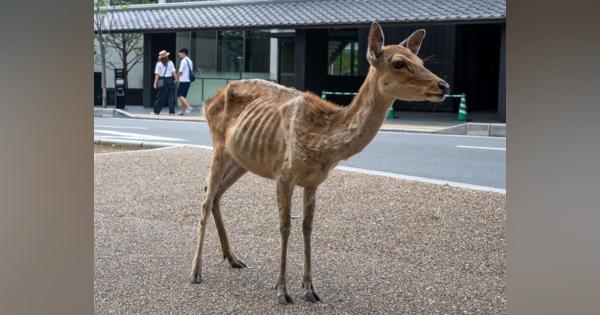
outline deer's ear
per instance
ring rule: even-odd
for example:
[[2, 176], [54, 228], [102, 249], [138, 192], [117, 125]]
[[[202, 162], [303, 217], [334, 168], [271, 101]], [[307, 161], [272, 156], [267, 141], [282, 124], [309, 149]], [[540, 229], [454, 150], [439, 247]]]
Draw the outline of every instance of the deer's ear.
[[423, 29], [419, 29], [411, 34], [409, 37], [398, 45], [403, 46], [407, 48], [412, 51], [415, 55], [419, 52], [422, 42], [427, 32]]
[[374, 65], [383, 52], [384, 41], [384, 37], [383, 32], [379, 24], [375, 20], [371, 26], [368, 38], [368, 42], [367, 59], [370, 64]]

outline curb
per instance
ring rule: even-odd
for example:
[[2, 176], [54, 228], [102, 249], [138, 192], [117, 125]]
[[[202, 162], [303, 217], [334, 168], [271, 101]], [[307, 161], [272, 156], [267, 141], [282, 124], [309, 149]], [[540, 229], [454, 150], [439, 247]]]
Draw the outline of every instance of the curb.
[[94, 108], [94, 117], [102, 117], [125, 118], [135, 119], [158, 120], [176, 121], [191, 122], [205, 122], [206, 120], [200, 117], [197, 118], [195, 117], [187, 119], [180, 119], [173, 117], [165, 115], [160, 118], [156, 117], [150, 117], [140, 116], [136, 114], [133, 114], [124, 110], [111, 108]]
[[481, 136], [500, 137], [506, 137], [506, 124], [496, 123], [465, 123], [450, 127], [440, 130], [434, 132], [438, 134], [461, 135]]
[[383, 127], [385, 128], [380, 128], [379, 131], [394, 132], [414, 133], [429, 134], [433, 134], [437, 131], [433, 130], [414, 129], [400, 128], [387, 128]]
[[119, 109], [107, 108], [94, 108], [94, 117], [102, 117], [109, 116], [115, 118], [139, 118], [139, 117], [124, 110]]

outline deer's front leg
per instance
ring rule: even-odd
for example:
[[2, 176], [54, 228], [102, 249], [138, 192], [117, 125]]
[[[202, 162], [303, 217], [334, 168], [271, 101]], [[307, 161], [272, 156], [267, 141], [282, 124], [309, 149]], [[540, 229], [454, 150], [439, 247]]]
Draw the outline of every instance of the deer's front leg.
[[304, 188], [304, 212], [303, 225], [304, 247], [305, 254], [304, 269], [304, 274], [302, 286], [305, 290], [305, 298], [309, 301], [314, 303], [322, 300], [315, 290], [312, 279], [311, 256], [311, 242], [312, 224], [314, 215], [316, 200], [316, 187], [314, 188]]
[[291, 203], [294, 184], [287, 178], [283, 177], [277, 180], [277, 199], [279, 211], [281, 244], [280, 271], [276, 286], [278, 302], [285, 305], [287, 304], [294, 303], [287, 289], [287, 281], [286, 272], [287, 254], [288, 240], [290, 232], [291, 222]]

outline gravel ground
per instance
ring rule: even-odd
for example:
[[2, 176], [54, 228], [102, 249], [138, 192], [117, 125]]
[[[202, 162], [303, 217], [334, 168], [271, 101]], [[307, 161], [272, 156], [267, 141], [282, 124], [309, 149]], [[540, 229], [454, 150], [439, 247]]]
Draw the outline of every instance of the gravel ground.
[[304, 301], [301, 287], [303, 254], [301, 226], [301, 189], [295, 191], [292, 226], [288, 255], [288, 287], [296, 303], [289, 306], [277, 305], [274, 287], [278, 269], [279, 235], [274, 182], [249, 174], [240, 179], [223, 197], [222, 210], [225, 223], [234, 252], [249, 268], [232, 270], [222, 258], [216, 231], [211, 217], [204, 251], [203, 284], [191, 284], [189, 276], [196, 243], [196, 228], [211, 151], [193, 148], [175, 148], [95, 156], [95, 307], [98, 314], [242, 313], [247, 314], [352, 314], [445, 313], [506, 314], [506, 284], [505, 195], [454, 188], [339, 171], [333, 171], [317, 193], [317, 208], [313, 230], [313, 272], [315, 287], [323, 299], [322, 303], [314, 304]]

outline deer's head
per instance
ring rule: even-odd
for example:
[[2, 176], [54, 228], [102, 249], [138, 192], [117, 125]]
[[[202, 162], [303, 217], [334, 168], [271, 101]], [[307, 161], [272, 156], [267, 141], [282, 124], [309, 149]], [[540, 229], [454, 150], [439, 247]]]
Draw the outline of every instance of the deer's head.
[[449, 84], [425, 68], [422, 60], [417, 55], [425, 35], [425, 30], [421, 29], [416, 31], [399, 44], [384, 46], [384, 37], [382, 29], [377, 22], [373, 22], [369, 33], [367, 57], [369, 63], [375, 70], [375, 78], [377, 87], [381, 93], [401, 100], [414, 101], [426, 101], [442, 102], [449, 90]]

